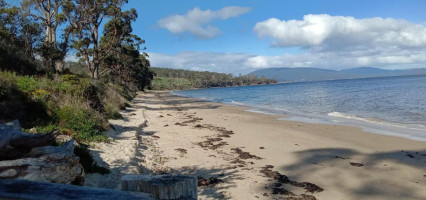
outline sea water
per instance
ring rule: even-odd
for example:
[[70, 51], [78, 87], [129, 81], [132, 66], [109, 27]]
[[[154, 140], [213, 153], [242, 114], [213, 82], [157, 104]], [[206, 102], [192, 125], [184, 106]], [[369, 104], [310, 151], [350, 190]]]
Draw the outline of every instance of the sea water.
[[289, 116], [280, 119], [287, 120], [294, 120], [313, 123], [319, 123], [348, 125], [361, 127], [368, 131], [419, 140], [426, 141], [426, 76], [406, 76], [404, 77], [395, 77], [337, 80], [308, 82], [282, 83], [280, 84], [237, 87], [203, 89], [179, 91], [172, 92], [178, 95], [235, 105], [241, 105], [250, 107], [249, 111]]

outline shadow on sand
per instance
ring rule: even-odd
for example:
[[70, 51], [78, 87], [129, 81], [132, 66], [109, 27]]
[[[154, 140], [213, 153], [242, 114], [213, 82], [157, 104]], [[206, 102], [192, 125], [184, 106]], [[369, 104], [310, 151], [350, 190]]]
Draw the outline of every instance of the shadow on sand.
[[[421, 199], [423, 198], [419, 192], [424, 192], [426, 175], [426, 171], [418, 177], [412, 180], [402, 179], [399, 181], [393, 181], [395, 176], [405, 177], [399, 169], [403, 167], [414, 168], [421, 170], [426, 170], [426, 150], [418, 151], [402, 151], [380, 152], [367, 154], [344, 148], [322, 148], [296, 152], [295, 155], [298, 159], [297, 163], [290, 165], [273, 168], [283, 174], [288, 175], [290, 179], [301, 181], [308, 181], [309, 177], [322, 177], [316, 180], [326, 180], [327, 185], [323, 185], [321, 181], [313, 182], [327, 191], [327, 187], [333, 188], [356, 199]], [[371, 170], [387, 171], [380, 175], [369, 172]], [[356, 182], [362, 180], [362, 184], [358, 184], [355, 188], [354, 184], [350, 184], [352, 178]], [[271, 189], [275, 188], [276, 181], [272, 181], [267, 187]], [[286, 189], [292, 188], [285, 184], [282, 186]], [[349, 172], [347, 168], [352, 168]], [[336, 163], [344, 162], [338, 165]]]

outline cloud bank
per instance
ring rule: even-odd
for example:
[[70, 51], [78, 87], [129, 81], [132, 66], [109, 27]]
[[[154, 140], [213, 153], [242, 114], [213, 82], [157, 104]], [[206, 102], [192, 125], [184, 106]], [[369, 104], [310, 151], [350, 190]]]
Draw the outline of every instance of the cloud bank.
[[[353, 17], [334, 16], [324, 15], [305, 15], [302, 20], [281, 20], [274, 18], [256, 23], [253, 29], [259, 38], [269, 38], [271, 46], [283, 49], [283, 54], [276, 56], [246, 54], [199, 52], [186, 52], [170, 55], [155, 53], [150, 53], [153, 66], [190, 69], [194, 70], [223, 72], [237, 74], [241, 73], [245, 74], [258, 69], [272, 67], [314, 67], [328, 69], [343, 69], [366, 66], [390, 69], [426, 68], [426, 26], [419, 24], [415, 24], [404, 20], [388, 18], [377, 18], [357, 19]], [[296, 54], [285, 53], [286, 47], [299, 47], [303, 52]]]
[[399, 48], [403, 49], [412, 48], [425, 48], [426, 44], [426, 28], [422, 25], [416, 24], [403, 20], [388, 18], [378, 18], [357, 19], [353, 17], [336, 16], [332, 16], [324, 14], [320, 15], [314, 15], [305, 15], [302, 20], [281, 20], [273, 18], [257, 23], [254, 28], [254, 32], [260, 37], [268, 37], [272, 38], [271, 45], [277, 47], [289, 47], [294, 46], [311, 48], [312, 50], [323, 51], [372, 49], [370, 48], [379, 49]]
[[215, 37], [221, 33], [218, 27], [209, 24], [212, 20], [217, 19], [225, 20], [234, 17], [241, 15], [250, 11], [251, 9], [247, 7], [229, 6], [231, 7], [225, 7], [219, 10], [214, 11], [210, 10], [202, 10], [196, 6], [194, 9], [190, 10], [184, 15], [175, 15], [167, 17], [161, 19], [157, 22], [158, 26], [166, 29], [174, 34], [181, 34], [187, 32], [201, 39], [206, 39]]

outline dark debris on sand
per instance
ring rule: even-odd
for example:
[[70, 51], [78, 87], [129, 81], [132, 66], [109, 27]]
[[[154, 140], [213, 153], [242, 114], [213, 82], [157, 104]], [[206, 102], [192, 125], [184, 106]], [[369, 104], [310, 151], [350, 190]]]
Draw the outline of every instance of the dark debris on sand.
[[200, 147], [209, 149], [214, 150], [215, 150], [222, 147], [223, 146], [228, 145], [228, 143], [221, 140], [223, 139], [220, 138], [207, 138], [207, 140], [200, 142], [197, 143]]
[[351, 166], [360, 167], [364, 166], [364, 164], [360, 163], [350, 162], [350, 164]]
[[223, 181], [223, 180], [216, 177], [205, 178], [201, 176], [198, 176], [198, 186], [200, 187], [204, 187], [213, 186], [219, 183], [222, 183]]
[[243, 151], [239, 148], [231, 148], [231, 150], [235, 151], [238, 155], [239, 153], [239, 158], [242, 159], [256, 159], [258, 160], [263, 159], [259, 157], [251, 154], [249, 152], [245, 152]]
[[224, 137], [229, 138], [234, 132], [223, 127], [219, 127], [208, 124], [202, 124], [204, 125], [198, 124], [193, 127], [201, 129], [202, 128], [209, 129], [214, 131], [218, 131], [220, 133], [215, 137], [208, 137], [207, 140], [200, 142], [199, 142], [196, 144], [206, 149], [208, 149], [215, 150], [229, 144], [226, 142], [222, 141]]
[[176, 122], [175, 125], [183, 126], [187, 126], [187, 124], [178, 122]]
[[224, 137], [228, 138], [235, 133], [231, 130], [227, 130], [227, 129], [223, 127], [219, 127], [209, 124], [198, 124], [193, 127], [195, 128], [199, 128], [199, 129], [203, 128], [213, 130], [211, 131], [216, 131], [220, 133], [218, 136], [219, 137]]
[[277, 171], [273, 171], [271, 170], [275, 167], [271, 165], [265, 165], [267, 166], [261, 168], [260, 173], [262, 173], [265, 177], [270, 178], [276, 181], [273, 185], [274, 186], [272, 192], [272, 194], [278, 194], [288, 196], [288, 197], [284, 199], [299, 200], [315, 200], [317, 199], [313, 196], [308, 194], [305, 194], [297, 195], [292, 192], [287, 190], [284, 188], [282, 188], [283, 184], [288, 184], [296, 187], [300, 187], [305, 189], [308, 193], [322, 192], [324, 189], [312, 183], [308, 182], [299, 182], [291, 180], [287, 176], [282, 174]]
[[187, 150], [182, 148], [181, 148], [174, 149], [180, 153], [184, 154], [187, 153]]
[[191, 119], [183, 122], [181, 122], [185, 124], [188, 123], [193, 123], [198, 122], [204, 119], [202, 118], [194, 117], [196, 118], [191, 118]]

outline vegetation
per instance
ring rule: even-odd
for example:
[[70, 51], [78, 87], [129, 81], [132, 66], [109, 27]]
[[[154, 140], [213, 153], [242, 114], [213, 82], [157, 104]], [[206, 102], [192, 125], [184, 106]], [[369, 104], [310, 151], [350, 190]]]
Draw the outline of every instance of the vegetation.
[[[96, 172], [106, 173], [105, 169], [98, 167], [90, 155], [86, 144], [95, 141], [108, 142], [108, 137], [101, 132], [111, 127], [106, 120], [121, 118], [119, 111], [125, 108], [138, 90], [142, 90], [149, 85], [153, 78], [147, 53], [140, 54], [141, 46], [145, 41], [132, 33], [132, 22], [136, 21], [137, 15], [135, 9], [121, 10], [128, 0], [21, 0], [21, 6], [12, 6], [7, 4], [5, 0], [0, 1], [0, 122], [5, 122], [18, 118], [24, 130], [31, 132], [47, 132], [58, 128], [61, 133], [72, 137], [81, 144], [76, 150], [76, 154], [82, 157], [80, 161], [87, 172]], [[75, 62], [65, 62], [65, 58], [69, 50], [76, 52], [80, 60]]]
[[192, 71], [188, 70], [178, 69], [163, 68], [151, 67], [152, 71], [154, 72], [155, 76], [151, 84], [151, 89], [158, 90], [188, 89], [195, 88], [225, 87], [236, 86], [250, 85], [261, 84], [267, 84], [276, 83], [276, 81], [271, 79], [267, 79], [263, 77], [259, 78], [254, 75], [249, 75], [243, 76], [241, 75], [236, 77], [231, 74], [224, 74], [224, 73]]

